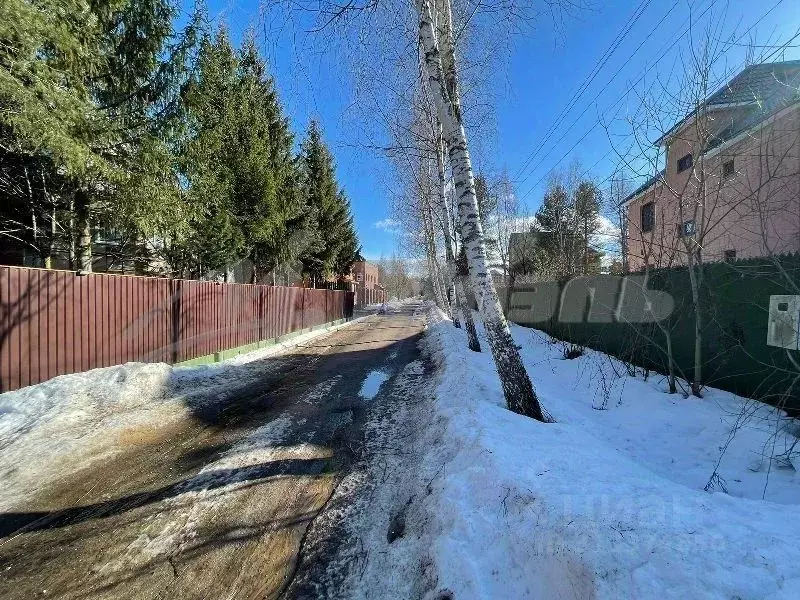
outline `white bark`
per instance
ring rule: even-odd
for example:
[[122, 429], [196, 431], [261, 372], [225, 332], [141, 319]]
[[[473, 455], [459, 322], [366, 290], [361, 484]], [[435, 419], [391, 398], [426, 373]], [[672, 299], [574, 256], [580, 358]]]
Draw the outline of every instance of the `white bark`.
[[[467, 139], [460, 114], [449, 14], [439, 15], [446, 21], [445, 52], [448, 57], [448, 77], [445, 76], [439, 42], [433, 23], [433, 15], [430, 0], [414, 0], [419, 22], [419, 33], [425, 71], [443, 131], [454, 179], [462, 242], [466, 250], [470, 274], [484, 321], [487, 337], [509, 409], [543, 421], [545, 418], [502, 311], [486, 262], [486, 251], [482, 229], [478, 217], [478, 209]], [[445, 10], [449, 10], [449, 2], [445, 0]]]
[[435, 304], [450, 314], [450, 307], [446, 297], [439, 272], [438, 263], [436, 259], [436, 252], [434, 234], [435, 234], [431, 212], [430, 204], [426, 198], [422, 198], [423, 204], [421, 208], [421, 218], [423, 225], [423, 233], [425, 240], [426, 255], [431, 284], [433, 289]]
[[91, 210], [90, 200], [87, 193], [80, 189], [76, 193], [76, 199], [75, 204], [77, 216], [77, 233], [78, 239], [76, 251], [77, 253], [76, 260], [78, 270], [85, 272], [92, 272], [92, 241], [90, 216]]
[[[481, 351], [480, 344], [472, 316], [471, 308], [467, 304], [464, 279], [457, 270], [455, 258], [456, 249], [451, 228], [452, 221], [446, 191], [445, 168], [443, 143], [440, 130], [437, 136], [437, 162], [439, 201], [446, 256], [448, 277], [453, 289], [453, 300], [455, 304], [453, 311], [454, 316], [457, 314], [456, 306], [461, 312], [468, 338], [468, 348], [477, 352]], [[460, 326], [454, 317], [454, 324], [458, 327]]]

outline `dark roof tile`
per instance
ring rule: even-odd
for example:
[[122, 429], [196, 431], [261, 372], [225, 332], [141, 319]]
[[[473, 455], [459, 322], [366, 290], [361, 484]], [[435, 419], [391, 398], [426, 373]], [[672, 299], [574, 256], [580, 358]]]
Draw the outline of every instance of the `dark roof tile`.
[[664, 178], [665, 171], [662, 170], [655, 175], [649, 178], [645, 183], [640, 186], [633, 192], [623, 199], [620, 204], [623, 205], [630, 200], [645, 191], [656, 183]]

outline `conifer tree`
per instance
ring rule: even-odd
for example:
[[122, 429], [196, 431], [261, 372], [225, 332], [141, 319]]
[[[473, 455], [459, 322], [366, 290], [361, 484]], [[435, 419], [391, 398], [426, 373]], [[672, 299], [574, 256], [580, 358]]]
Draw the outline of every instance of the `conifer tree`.
[[313, 287], [319, 285], [334, 272], [341, 236], [342, 206], [337, 187], [334, 168], [333, 157], [322, 139], [322, 134], [317, 121], [311, 120], [306, 136], [301, 146], [300, 161], [304, 192], [308, 202], [316, 212], [319, 243], [302, 258], [304, 270], [310, 277]]
[[[68, 212], [69, 238], [79, 229], [77, 266], [91, 270], [91, 229], [101, 219], [114, 226], [138, 218], [153, 219], [157, 211], [176, 212], [166, 201], [177, 194], [158, 196], [127, 193], [134, 179], [141, 184], [147, 167], [163, 165], [163, 161], [149, 160], [143, 153], [168, 154], [156, 133], [176, 104], [180, 79], [194, 41], [195, 22], [194, 18], [179, 37], [174, 32], [175, 5], [169, 0], [100, 0], [92, 3], [81, 0], [44, 0], [34, 3], [10, 0], [10, 17], [0, 22], [0, 106], [7, 110], [0, 112], [0, 157], [2, 168], [1, 179], [9, 184], [4, 191], [13, 195], [22, 179], [32, 183], [25, 190], [31, 199], [39, 195], [40, 202], [31, 205], [31, 226], [26, 228], [35, 238], [41, 230], [40, 222], [48, 219], [51, 233], [68, 229], [58, 222], [60, 212]], [[151, 182], [164, 180], [160, 167]], [[178, 182], [168, 177], [168, 186], [173, 192]], [[2, 216], [13, 218], [13, 205]], [[141, 201], [150, 201], [149, 210], [138, 205]]]

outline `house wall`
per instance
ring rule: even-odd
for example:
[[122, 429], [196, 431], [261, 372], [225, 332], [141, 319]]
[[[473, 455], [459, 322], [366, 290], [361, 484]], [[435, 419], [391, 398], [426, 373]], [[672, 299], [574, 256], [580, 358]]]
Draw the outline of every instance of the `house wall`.
[[[652, 187], [629, 203], [629, 263], [632, 270], [642, 269], [647, 263], [656, 268], [687, 263], [687, 252], [700, 250], [704, 262], [724, 260], [726, 251], [735, 251], [737, 259], [800, 251], [800, 104], [781, 111], [747, 134], [701, 156], [698, 152], [708, 135], [694, 121], [672, 136], [667, 147], [665, 182]], [[652, 233], [641, 233], [641, 206], [650, 200], [655, 203], [656, 224]], [[678, 225], [687, 220], [695, 220], [697, 232], [695, 240], [678, 237]], [[708, 131], [713, 131], [729, 124], [732, 112], [728, 112], [708, 122]], [[694, 166], [680, 173], [676, 172], [678, 159], [690, 152], [694, 155]], [[734, 175], [722, 177], [722, 164], [734, 160]]]
[[380, 286], [378, 266], [365, 261], [361, 261], [359, 262], [355, 262], [352, 267], [353, 279], [359, 286], [363, 286], [367, 289], [373, 289]]

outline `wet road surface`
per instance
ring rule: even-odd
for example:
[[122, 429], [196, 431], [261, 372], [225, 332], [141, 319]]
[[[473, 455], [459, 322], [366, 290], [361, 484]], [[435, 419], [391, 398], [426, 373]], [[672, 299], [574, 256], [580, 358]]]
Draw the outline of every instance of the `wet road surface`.
[[[0, 514], [0, 597], [7, 599], [58, 598], [270, 598], [280, 597], [301, 570], [308, 576], [321, 566], [302, 560], [306, 532], [361, 452], [368, 420], [381, 417], [369, 408], [377, 391], [392, 388], [392, 379], [419, 356], [417, 344], [425, 323], [421, 304], [409, 304], [387, 315], [375, 315], [294, 348], [290, 353], [263, 361], [263, 376], [234, 390], [223, 399], [191, 404], [185, 418], [165, 425], [139, 426], [121, 433], [115, 454], [42, 491], [17, 512]], [[402, 396], [381, 401], [403, 402]]]

